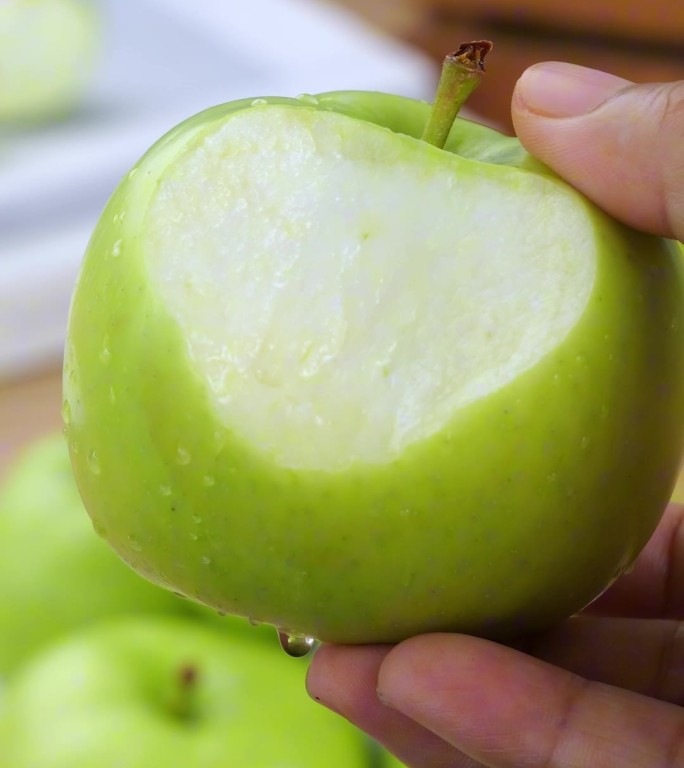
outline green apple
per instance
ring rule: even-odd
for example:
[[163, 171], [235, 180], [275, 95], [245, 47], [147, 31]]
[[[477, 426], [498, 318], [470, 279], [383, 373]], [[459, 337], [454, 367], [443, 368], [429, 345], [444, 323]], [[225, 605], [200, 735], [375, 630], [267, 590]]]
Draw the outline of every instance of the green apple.
[[105, 623], [73, 636], [35, 658], [9, 686], [0, 718], [0, 768], [147, 768], [158, 765], [173, 768], [360, 768], [366, 764], [369, 744], [359, 730], [309, 699], [304, 688], [305, 667], [262, 645], [226, 638], [209, 626], [174, 617], [132, 618]]
[[0, 123], [7, 121], [35, 121], [67, 113], [80, 99], [89, 80], [99, 42], [99, 16], [92, 0], [3, 0], [0, 4]]
[[109, 543], [145, 577], [220, 610], [268, 622], [291, 634], [345, 643], [390, 642], [426, 631], [453, 630], [498, 637], [547, 626], [586, 605], [632, 562], [658, 522], [675, 483], [684, 433], [684, 308], [681, 258], [674, 244], [619, 225], [525, 153], [518, 141], [458, 117], [450, 130], [448, 86], [433, 106], [381, 93], [339, 92], [312, 97], [254, 99], [214, 107], [182, 123], [151, 148], [115, 190], [92, 237], [73, 297], [65, 358], [65, 421], [77, 479], [89, 513]]

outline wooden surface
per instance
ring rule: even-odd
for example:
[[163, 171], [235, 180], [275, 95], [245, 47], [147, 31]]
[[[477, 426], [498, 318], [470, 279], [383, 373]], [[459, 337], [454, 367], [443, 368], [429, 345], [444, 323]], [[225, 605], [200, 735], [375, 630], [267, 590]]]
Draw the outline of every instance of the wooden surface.
[[684, 0], [575, 0], [563, 2], [548, 0], [376, 0], [327, 0], [347, 7], [373, 25], [427, 52], [438, 67], [445, 55], [465, 40], [488, 39], [494, 41], [494, 49], [488, 59], [488, 73], [483, 83], [468, 101], [469, 107], [510, 133], [510, 99], [516, 80], [529, 65], [546, 60], [563, 60], [608, 71], [636, 82], [663, 81], [684, 79]]
[[35, 439], [61, 429], [61, 370], [53, 369], [9, 382], [0, 382], [0, 483], [11, 465], [25, 446]]

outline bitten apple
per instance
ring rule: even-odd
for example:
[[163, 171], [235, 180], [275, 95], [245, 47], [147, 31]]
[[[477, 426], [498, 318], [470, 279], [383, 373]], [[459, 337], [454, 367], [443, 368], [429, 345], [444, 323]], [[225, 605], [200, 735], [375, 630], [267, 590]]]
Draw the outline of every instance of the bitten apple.
[[672, 243], [631, 230], [610, 218], [527, 154], [516, 139], [453, 116], [478, 61], [466, 52], [453, 57], [434, 105], [380, 93], [351, 92], [240, 101], [209, 109], [175, 128], [145, 155], [116, 189], [92, 237], [72, 303], [65, 363], [65, 420], [78, 482], [94, 524], [121, 556], [148, 578], [218, 609], [270, 623], [289, 633], [345, 643], [392, 642], [423, 631], [450, 630], [499, 637], [544, 627], [582, 608], [628, 567], [654, 530], [675, 483], [684, 429], [684, 325], [681, 257]]

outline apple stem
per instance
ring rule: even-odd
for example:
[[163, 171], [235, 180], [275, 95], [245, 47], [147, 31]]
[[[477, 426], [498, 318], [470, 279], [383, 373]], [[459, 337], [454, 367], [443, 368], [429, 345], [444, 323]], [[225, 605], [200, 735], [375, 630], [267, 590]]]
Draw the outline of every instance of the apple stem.
[[484, 61], [492, 46], [492, 42], [483, 40], [465, 43], [445, 58], [432, 109], [421, 139], [439, 148], [444, 147], [454, 122], [463, 104], [480, 83], [484, 69]]
[[173, 714], [181, 720], [186, 721], [190, 721], [194, 719], [195, 715], [195, 698], [194, 694], [196, 690], [198, 677], [198, 670], [193, 664], [187, 663], [180, 667], [178, 672], [177, 683], [174, 699], [171, 703], [171, 707]]

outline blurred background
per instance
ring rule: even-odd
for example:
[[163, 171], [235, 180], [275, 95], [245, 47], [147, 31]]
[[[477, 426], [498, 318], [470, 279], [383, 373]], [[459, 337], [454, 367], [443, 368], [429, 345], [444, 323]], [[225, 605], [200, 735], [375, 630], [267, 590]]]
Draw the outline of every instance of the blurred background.
[[527, 66], [544, 60], [563, 60], [604, 70], [637, 82], [675, 81], [684, 77], [684, 3], [680, 0], [372, 0], [339, 0], [340, 4], [356, 11], [370, 22], [438, 60], [458, 41], [483, 38], [494, 41], [495, 48], [487, 62], [487, 85], [477, 91], [467, 103], [483, 116], [511, 131], [510, 114], [510, 96], [516, 80]]
[[[100, 211], [121, 176], [155, 139], [183, 118], [212, 104], [242, 97], [289, 95], [341, 88], [377, 89], [430, 99], [442, 56], [463, 40], [485, 38], [495, 41], [485, 84], [468, 104], [479, 118], [510, 132], [509, 103], [514, 82], [526, 66], [540, 60], [561, 59], [604, 69], [637, 81], [684, 79], [684, 3], [680, 0], [372, 0], [254, 0], [247, 3], [223, 3], [216, 0], [38, 0], [4, 0], [0, 5], [0, 479], [21, 447], [37, 436], [58, 428], [60, 421], [60, 363], [69, 298], [82, 253]], [[58, 13], [43, 20], [10, 18], [10, 10], [32, 5], [33, 13]], [[69, 26], [69, 11], [55, 12], [59, 5], [76, 6], [89, 17]], [[33, 68], [30, 85], [20, 84], [21, 69], [29, 59]], [[39, 106], [32, 113], [25, 103], [34, 97]], [[51, 103], [41, 89], [57, 93]], [[49, 82], [60, 74], [64, 83]]]

